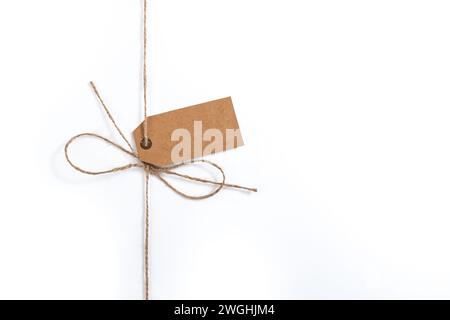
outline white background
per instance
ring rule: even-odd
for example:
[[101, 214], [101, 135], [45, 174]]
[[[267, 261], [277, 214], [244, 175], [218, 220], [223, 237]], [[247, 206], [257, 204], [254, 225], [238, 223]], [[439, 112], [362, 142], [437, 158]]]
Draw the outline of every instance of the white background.
[[[210, 200], [192, 202], [179, 197], [153, 178], [151, 182], [151, 294], [154, 299], [202, 299], [431, 298], [450, 298], [450, 125], [450, 3], [446, 1], [380, 1], [150, 0], [150, 109], [153, 114], [232, 95], [246, 147], [208, 158], [224, 166], [230, 181], [260, 188], [258, 195], [227, 190]], [[142, 299], [143, 173], [138, 170], [102, 177], [83, 176], [64, 162], [63, 147], [69, 137], [83, 131], [97, 132], [118, 140], [87, 83], [94, 79], [122, 128], [129, 134], [142, 120], [141, 75], [142, 25], [140, 0], [25, 0], [0, 2], [0, 138], [0, 299]], [[88, 168], [97, 169], [128, 162], [126, 155], [87, 139], [74, 147], [74, 158]], [[201, 191], [190, 185], [182, 185], [190, 191]]]

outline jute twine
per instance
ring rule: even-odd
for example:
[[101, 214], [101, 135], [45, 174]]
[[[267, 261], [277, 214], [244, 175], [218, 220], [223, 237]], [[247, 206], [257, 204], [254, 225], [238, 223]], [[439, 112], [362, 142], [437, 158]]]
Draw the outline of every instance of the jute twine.
[[[100, 175], [120, 172], [136, 168], [143, 169], [144, 173], [144, 299], [148, 301], [150, 297], [149, 282], [149, 209], [149, 177], [153, 176], [159, 179], [174, 192], [183, 197], [192, 200], [201, 200], [213, 197], [217, 194], [225, 187], [244, 190], [244, 191], [257, 192], [257, 188], [250, 188], [234, 184], [225, 183], [226, 177], [223, 169], [218, 165], [213, 162], [202, 159], [169, 166], [160, 166], [141, 161], [137, 153], [118, 125], [95, 85], [92, 81], [90, 84], [94, 92], [102, 106], [107, 116], [127, 146], [124, 147], [107, 138], [95, 133], [81, 133], [71, 138], [65, 145], [65, 156], [68, 163], [76, 170], [84, 174], [93, 175]], [[127, 154], [134, 158], [136, 162], [116, 167], [102, 171], [92, 171], [86, 170], [75, 164], [71, 159], [69, 155], [70, 146], [77, 140], [84, 137], [95, 138], [107, 143]], [[148, 134], [148, 68], [147, 57], [148, 55], [147, 24], [148, 1], [144, 0], [144, 39], [143, 54], [144, 58], [143, 69], [144, 113], [142, 146], [147, 147], [150, 142]], [[164, 176], [175, 176], [187, 180], [200, 183], [214, 185], [214, 189], [208, 193], [203, 195], [191, 195], [182, 191], [169, 182]], [[216, 181], [210, 180], [179, 173], [173, 170], [194, 163], [206, 164], [217, 170], [221, 176], [221, 181]]]

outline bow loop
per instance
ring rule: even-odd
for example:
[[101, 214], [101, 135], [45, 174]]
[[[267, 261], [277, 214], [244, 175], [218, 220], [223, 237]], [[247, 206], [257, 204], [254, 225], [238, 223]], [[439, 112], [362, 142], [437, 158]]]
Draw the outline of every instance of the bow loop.
[[138, 163], [132, 163], [122, 166], [116, 167], [111, 169], [100, 171], [96, 171], [86, 170], [75, 164], [71, 159], [69, 155], [70, 146], [77, 140], [83, 137], [89, 137], [99, 139], [109, 144], [131, 156], [137, 158], [137, 155], [133, 152], [129, 151], [123, 147], [106, 138], [94, 133], [83, 133], [73, 137], [66, 143], [65, 148], [65, 156], [68, 163], [76, 170], [82, 173], [92, 175], [99, 175], [117, 172], [124, 171], [135, 167], [139, 167], [141, 165]]
[[[188, 199], [195, 200], [199, 200], [206, 199], [212, 197], [221, 191], [225, 185], [225, 174], [222, 168], [216, 164], [207, 160], [194, 160], [175, 165], [163, 167], [157, 166], [152, 164], [144, 163], [144, 169], [147, 173], [157, 177], [160, 180], [168, 187], [173, 191], [179, 195]], [[196, 196], [198, 195], [191, 195], [182, 191], [169, 182], [163, 175], [170, 175], [178, 177], [185, 180], [190, 181], [206, 184], [211, 184], [216, 186], [216, 188], [210, 192], [204, 195]], [[222, 176], [221, 181], [214, 181], [206, 179], [195, 177], [188, 175], [179, 173], [175, 171], [175, 169], [195, 163], [204, 163], [218, 170]]]

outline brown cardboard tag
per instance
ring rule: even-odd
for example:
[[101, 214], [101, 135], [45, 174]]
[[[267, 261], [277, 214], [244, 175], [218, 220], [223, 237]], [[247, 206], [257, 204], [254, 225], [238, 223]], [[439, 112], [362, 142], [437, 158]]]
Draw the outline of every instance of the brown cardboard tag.
[[151, 147], [144, 150], [145, 144], [141, 143], [143, 139], [143, 122], [133, 133], [138, 154], [141, 161], [161, 166], [180, 163], [241, 146], [244, 144], [234, 110], [231, 97], [221, 99], [168, 112], [148, 117], [147, 126]]

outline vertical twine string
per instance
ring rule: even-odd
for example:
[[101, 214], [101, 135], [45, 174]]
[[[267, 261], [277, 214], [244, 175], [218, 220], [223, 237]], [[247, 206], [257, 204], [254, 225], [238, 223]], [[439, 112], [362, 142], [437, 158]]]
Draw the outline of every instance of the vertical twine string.
[[[145, 195], [144, 193], [145, 201], [144, 207], [145, 212], [144, 223], [144, 269], [144, 299], [148, 301], [150, 297], [149, 290], [149, 199], [148, 195], [149, 183], [149, 176], [148, 172], [145, 172]], [[144, 107], [144, 120], [143, 124], [144, 130], [143, 134], [144, 138], [144, 144], [147, 145], [148, 141], [147, 114], [148, 110], [148, 101], [147, 92], [148, 88], [147, 61], [147, 52], [148, 30], [147, 21], [148, 1], [144, 0], [144, 20], [143, 22], [144, 26], [143, 61], [143, 73]]]
[[149, 243], [149, 199], [148, 195], [149, 183], [149, 174], [145, 171], [145, 195], [144, 193], [145, 201], [145, 215], [144, 248], [144, 299], [149, 301]]
[[147, 117], [148, 109], [148, 98], [147, 94], [148, 88], [148, 74], [147, 76], [148, 70], [147, 62], [148, 48], [148, 23], [147, 21], [148, 1], [144, 0], [144, 31], [143, 58], [144, 59], [143, 64], [143, 79], [144, 101], [144, 125], [143, 134], [145, 143], [147, 143], [148, 139]]

